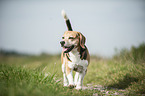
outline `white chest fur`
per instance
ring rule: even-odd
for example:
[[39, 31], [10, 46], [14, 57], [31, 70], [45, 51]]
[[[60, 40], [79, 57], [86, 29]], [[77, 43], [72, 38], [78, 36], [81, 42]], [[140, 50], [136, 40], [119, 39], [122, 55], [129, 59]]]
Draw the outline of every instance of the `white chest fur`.
[[71, 62], [69, 61], [68, 63], [68, 67], [72, 69], [77, 68], [77, 70], [75, 70], [80, 72], [87, 69], [88, 63], [88, 61], [86, 60], [82, 60], [80, 59], [80, 55], [78, 51], [76, 49], [70, 52], [69, 53], [69, 57], [70, 55], [69, 59], [70, 57]]

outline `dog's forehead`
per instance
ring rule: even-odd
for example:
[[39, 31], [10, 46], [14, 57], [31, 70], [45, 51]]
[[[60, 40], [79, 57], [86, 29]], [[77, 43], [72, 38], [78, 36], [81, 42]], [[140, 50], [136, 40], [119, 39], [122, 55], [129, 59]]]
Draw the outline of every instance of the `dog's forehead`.
[[78, 33], [77, 31], [66, 31], [63, 36], [66, 37], [72, 36], [75, 37], [79, 34]]

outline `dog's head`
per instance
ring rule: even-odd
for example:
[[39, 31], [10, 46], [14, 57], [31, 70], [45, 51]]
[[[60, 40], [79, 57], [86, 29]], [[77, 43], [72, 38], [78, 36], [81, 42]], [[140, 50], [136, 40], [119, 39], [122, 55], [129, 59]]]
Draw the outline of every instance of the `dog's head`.
[[75, 48], [80, 47], [84, 49], [85, 49], [85, 40], [86, 40], [84, 36], [79, 32], [75, 31], [67, 31], [63, 34], [62, 41], [60, 43], [63, 48], [64, 53], [68, 53], [69, 52]]

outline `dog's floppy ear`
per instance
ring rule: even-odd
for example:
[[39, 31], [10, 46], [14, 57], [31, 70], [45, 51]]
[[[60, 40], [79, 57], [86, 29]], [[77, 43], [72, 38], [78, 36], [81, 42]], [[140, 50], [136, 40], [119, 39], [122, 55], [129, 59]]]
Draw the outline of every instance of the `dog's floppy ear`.
[[83, 35], [79, 32], [78, 31], [79, 37], [80, 46], [84, 49], [86, 48], [85, 45], [86, 38], [83, 36], [85, 35]]

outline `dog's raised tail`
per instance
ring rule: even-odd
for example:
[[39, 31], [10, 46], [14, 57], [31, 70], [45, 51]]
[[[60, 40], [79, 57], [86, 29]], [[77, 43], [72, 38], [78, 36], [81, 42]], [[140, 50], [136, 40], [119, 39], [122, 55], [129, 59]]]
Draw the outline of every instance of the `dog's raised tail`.
[[73, 31], [72, 28], [70, 21], [66, 14], [64, 10], [62, 10], [62, 15], [64, 18], [65, 19], [68, 30], [69, 31]]

